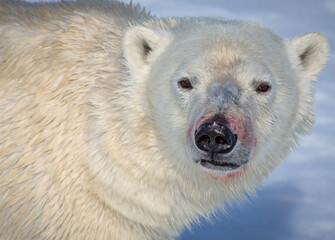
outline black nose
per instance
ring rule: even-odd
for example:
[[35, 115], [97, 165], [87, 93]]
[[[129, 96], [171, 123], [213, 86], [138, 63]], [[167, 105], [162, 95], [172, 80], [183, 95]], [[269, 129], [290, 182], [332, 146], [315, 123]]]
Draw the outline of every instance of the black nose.
[[203, 123], [195, 133], [195, 141], [197, 148], [206, 152], [215, 153], [228, 153], [232, 151], [237, 141], [237, 135], [232, 133], [230, 129], [223, 125], [219, 124], [215, 122], [208, 123]]

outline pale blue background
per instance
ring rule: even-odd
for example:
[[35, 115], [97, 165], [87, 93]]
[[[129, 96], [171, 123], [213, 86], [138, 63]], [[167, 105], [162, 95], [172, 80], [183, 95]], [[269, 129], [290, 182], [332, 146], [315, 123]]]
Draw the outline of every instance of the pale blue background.
[[[329, 61], [316, 84], [316, 123], [310, 136], [306, 137], [297, 149], [277, 168], [257, 191], [257, 195], [242, 204], [230, 206], [226, 215], [220, 214], [210, 223], [202, 221], [201, 225], [194, 225], [191, 231], [186, 229], [178, 240], [191, 240], [252, 239], [319, 240], [335, 240], [335, 114], [335, 56], [332, 50]], [[335, 49], [335, 1], [317, 0], [218, 0], [201, 1], [197, 0], [134, 0], [149, 9], [153, 15], [162, 17], [167, 16], [202, 16], [234, 18], [255, 20], [269, 26], [285, 38], [289, 38], [309, 32], [318, 31], [323, 33], [329, 40], [331, 49]]]

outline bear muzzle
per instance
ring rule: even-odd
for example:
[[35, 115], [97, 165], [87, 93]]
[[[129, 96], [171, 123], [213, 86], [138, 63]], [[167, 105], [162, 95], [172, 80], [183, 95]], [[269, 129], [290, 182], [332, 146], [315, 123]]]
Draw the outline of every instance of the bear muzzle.
[[239, 168], [242, 164], [242, 163], [233, 158], [228, 157], [235, 149], [236, 144], [238, 139], [238, 135], [233, 133], [229, 127], [226, 124], [215, 121], [210, 122], [203, 122], [195, 132], [194, 140], [196, 146], [202, 153], [203, 158], [200, 160], [200, 164], [204, 167], [212, 169], [229, 170], [233, 170]]
[[220, 115], [206, 115], [198, 119], [195, 128], [193, 138], [192, 136], [194, 146], [193, 151], [196, 157], [195, 161], [207, 169], [223, 171], [228, 171], [235, 170], [248, 163], [251, 150], [249, 146], [244, 144], [245, 133], [240, 129], [244, 129], [244, 124], [235, 117]]

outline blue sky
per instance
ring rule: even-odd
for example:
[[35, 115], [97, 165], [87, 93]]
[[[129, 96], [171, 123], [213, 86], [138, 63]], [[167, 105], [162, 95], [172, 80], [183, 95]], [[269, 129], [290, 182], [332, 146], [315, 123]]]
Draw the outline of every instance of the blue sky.
[[[257, 195], [248, 199], [241, 204], [234, 204], [229, 207], [226, 214], [220, 214], [210, 223], [204, 221], [199, 225], [194, 225], [191, 231], [185, 229], [178, 240], [217, 240], [252, 239], [320, 240], [335, 239], [335, 106], [335, 58], [334, 51], [331, 51], [329, 62], [316, 83], [316, 123], [310, 135], [304, 138], [300, 145], [264, 182], [257, 190]], [[133, 0], [150, 10], [152, 14], [160, 17], [173, 16], [205, 16], [255, 20], [269, 26], [282, 36], [289, 39], [307, 32], [317, 31], [323, 33], [329, 40], [331, 49], [335, 49], [335, 1], [327, 0], [283, 0], [279, 1], [271, 0], [171, 0]]]
[[[335, 98], [335, 56], [332, 50], [329, 62], [316, 83], [316, 123], [310, 135], [304, 138], [300, 145], [264, 182], [257, 190], [257, 195], [242, 203], [230, 206], [226, 214], [220, 214], [210, 223], [202, 221], [201, 225], [194, 225], [191, 231], [186, 229], [178, 240], [195, 240], [206, 239], [210, 240], [233, 239], [269, 239], [320, 240], [335, 239]], [[323, 33], [329, 40], [331, 49], [335, 49], [335, 1], [322, 1], [306, 0], [302, 1], [292, 0], [271, 1], [267, 0], [236, 0], [232, 1], [224, 0], [159, 0], [134, 0], [150, 10], [151, 14], [162, 17], [171, 16], [201, 16], [220, 17], [255, 20], [269, 26], [282, 36], [289, 39], [305, 33], [317, 31]]]

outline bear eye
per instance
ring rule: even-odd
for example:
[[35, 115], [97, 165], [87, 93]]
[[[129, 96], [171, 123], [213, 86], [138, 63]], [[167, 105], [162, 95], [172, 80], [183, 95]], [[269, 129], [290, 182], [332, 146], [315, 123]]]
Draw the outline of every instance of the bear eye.
[[179, 80], [178, 83], [179, 86], [184, 89], [191, 90], [193, 87], [189, 79], [187, 78], [183, 78]]
[[271, 85], [267, 83], [262, 83], [260, 84], [259, 84], [256, 90], [257, 92], [262, 93], [269, 92], [271, 89]]

